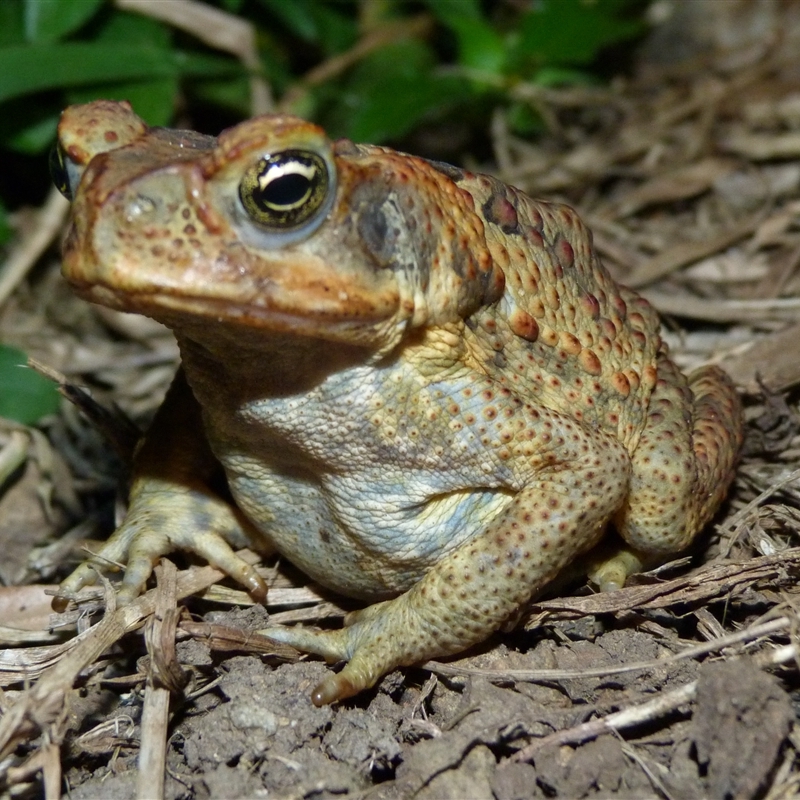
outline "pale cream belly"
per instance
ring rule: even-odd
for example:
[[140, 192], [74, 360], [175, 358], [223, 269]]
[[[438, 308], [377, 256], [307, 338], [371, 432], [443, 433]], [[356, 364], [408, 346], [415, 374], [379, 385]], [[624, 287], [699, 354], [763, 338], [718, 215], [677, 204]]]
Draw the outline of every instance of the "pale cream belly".
[[465, 541], [481, 533], [513, 496], [508, 492], [489, 488], [444, 492], [429, 488], [427, 502], [421, 499], [425, 487], [406, 474], [401, 485], [370, 475], [326, 477], [269, 473], [248, 458], [226, 458], [226, 467], [230, 488], [239, 507], [282, 555], [320, 584], [351, 597], [370, 600], [385, 599], [406, 591], [425, 575], [444, 556]]

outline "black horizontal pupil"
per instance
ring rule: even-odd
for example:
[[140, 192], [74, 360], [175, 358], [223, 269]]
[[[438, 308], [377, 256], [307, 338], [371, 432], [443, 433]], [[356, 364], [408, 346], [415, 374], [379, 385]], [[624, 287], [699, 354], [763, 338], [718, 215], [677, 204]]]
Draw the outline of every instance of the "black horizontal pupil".
[[264, 203], [274, 208], [290, 208], [295, 206], [307, 197], [310, 187], [310, 181], [305, 176], [296, 173], [281, 176], [270, 181], [263, 191], [262, 198]]

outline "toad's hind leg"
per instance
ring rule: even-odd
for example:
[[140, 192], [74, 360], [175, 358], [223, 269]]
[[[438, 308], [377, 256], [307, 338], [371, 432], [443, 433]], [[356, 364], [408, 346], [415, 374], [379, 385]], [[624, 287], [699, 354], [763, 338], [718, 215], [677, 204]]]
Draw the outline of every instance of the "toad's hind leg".
[[[437, 656], [454, 654], [483, 640], [500, 627], [530, 596], [548, 583], [563, 567], [599, 540], [611, 515], [623, 500], [629, 478], [629, 456], [620, 443], [598, 434], [589, 435], [573, 422], [561, 421], [558, 436], [562, 444], [557, 454], [551, 451], [543, 456], [552, 466], [536, 465], [531, 479], [480, 535], [464, 543], [443, 559], [406, 593], [356, 614], [342, 630], [322, 631], [305, 628], [270, 628], [263, 632], [276, 639], [333, 660], [349, 660], [342, 672], [329, 675], [317, 688], [312, 697], [317, 706], [350, 696], [373, 685], [379, 677], [397, 666], [413, 664]], [[555, 441], [555, 424], [547, 423], [547, 433]]]
[[658, 366], [658, 381], [650, 401], [647, 422], [632, 458], [632, 478], [628, 499], [614, 518], [615, 526], [631, 550], [621, 552], [590, 570], [590, 577], [604, 589], [616, 588], [624, 584], [625, 577], [647, 565], [653, 565], [684, 549], [718, 509], [733, 478], [743, 435], [743, 416], [740, 402], [730, 378], [720, 369], [710, 366], [695, 371], [687, 380], [670, 360], [662, 357]]

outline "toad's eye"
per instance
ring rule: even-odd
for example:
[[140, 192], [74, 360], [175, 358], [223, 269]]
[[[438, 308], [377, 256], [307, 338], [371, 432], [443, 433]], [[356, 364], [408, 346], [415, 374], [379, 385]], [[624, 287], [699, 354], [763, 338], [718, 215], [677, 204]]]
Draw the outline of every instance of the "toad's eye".
[[260, 227], [274, 232], [294, 230], [304, 225], [316, 215], [325, 204], [330, 188], [328, 167], [322, 157], [313, 152], [301, 150], [287, 150], [282, 152], [263, 157], [246, 171], [239, 185], [239, 197], [248, 215]]
[[68, 158], [59, 142], [51, 149], [49, 157], [49, 168], [52, 181], [61, 194], [71, 202], [73, 199], [73, 189], [68, 162]]

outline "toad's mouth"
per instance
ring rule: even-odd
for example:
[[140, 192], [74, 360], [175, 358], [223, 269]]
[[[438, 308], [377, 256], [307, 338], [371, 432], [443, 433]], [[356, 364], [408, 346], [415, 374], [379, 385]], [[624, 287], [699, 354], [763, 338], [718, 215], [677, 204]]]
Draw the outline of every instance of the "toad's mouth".
[[401, 305], [398, 298], [394, 304], [394, 313], [387, 314], [387, 308], [391, 303], [369, 309], [366, 303], [353, 302], [353, 297], [339, 297], [340, 302], [293, 304], [282, 303], [266, 294], [251, 302], [159, 289], [133, 290], [116, 288], [100, 283], [90, 283], [67, 278], [74, 292], [87, 301], [128, 313], [136, 313], [153, 318], [174, 330], [184, 331], [217, 323], [255, 332], [288, 334], [371, 346], [406, 315], [397, 313]]

